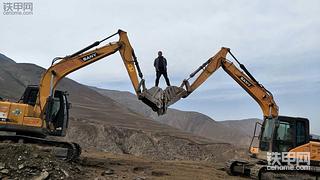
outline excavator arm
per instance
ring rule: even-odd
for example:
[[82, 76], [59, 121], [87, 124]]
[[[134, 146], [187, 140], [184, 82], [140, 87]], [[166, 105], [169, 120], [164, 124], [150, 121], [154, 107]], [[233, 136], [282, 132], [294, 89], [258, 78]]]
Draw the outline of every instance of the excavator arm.
[[[145, 88], [144, 84], [144, 80], [136, 57], [130, 43], [126, 32], [119, 30], [118, 32], [100, 41], [97, 41], [91, 45], [69, 56], [62, 58], [55, 58], [52, 63], [52, 66], [44, 73], [40, 82], [39, 89], [39, 93], [37, 101], [34, 112], [38, 112], [38, 116], [44, 115], [41, 113], [45, 112], [45, 108], [50, 108], [49, 104], [52, 97], [55, 89], [60, 80], [69, 74], [79, 69], [97, 61], [118, 51], [120, 52], [122, 58], [127, 71], [135, 91], [138, 96], [141, 92], [141, 86]], [[120, 36], [119, 41], [110, 43], [96, 49], [90, 50], [104, 41], [118, 34]], [[139, 73], [140, 80], [137, 78]]]
[[[245, 67], [245, 66], [238, 61], [231, 52], [229, 48], [222, 47], [219, 52], [212, 57], [202, 65], [195, 71], [191, 73], [188, 79], [184, 80], [181, 86], [185, 88], [185, 91], [178, 95], [184, 98], [190, 94], [209, 78], [213, 73], [221, 67], [226, 72], [258, 103], [262, 110], [263, 114], [265, 118], [273, 118], [278, 116], [279, 109], [275, 102], [271, 93], [253, 77]], [[230, 61], [226, 59], [228, 53], [236, 60], [240, 67], [243, 71], [239, 69]], [[196, 80], [191, 83], [190, 86], [189, 80], [198, 74], [202, 69], [202, 72], [197, 76]]]

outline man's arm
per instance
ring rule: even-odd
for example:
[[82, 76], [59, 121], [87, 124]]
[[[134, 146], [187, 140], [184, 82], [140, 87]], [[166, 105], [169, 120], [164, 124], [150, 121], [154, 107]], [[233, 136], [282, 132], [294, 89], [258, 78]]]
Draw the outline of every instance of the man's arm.
[[154, 66], [157, 72], [158, 70], [158, 59], [157, 57], [154, 61]]

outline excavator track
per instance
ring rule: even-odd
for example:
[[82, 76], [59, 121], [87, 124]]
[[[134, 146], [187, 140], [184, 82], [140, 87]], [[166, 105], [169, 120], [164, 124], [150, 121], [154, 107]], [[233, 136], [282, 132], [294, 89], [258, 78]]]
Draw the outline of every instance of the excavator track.
[[320, 178], [320, 176], [315, 174], [312, 174], [304, 172], [291, 171], [279, 172], [268, 172], [270, 171], [262, 173], [260, 179], [263, 180], [283, 179], [286, 180], [319, 180]]
[[295, 170], [289, 171], [267, 171], [267, 165], [262, 163], [262, 161], [253, 160], [251, 161], [247, 160], [234, 159], [227, 161], [227, 162], [225, 167], [226, 173], [232, 176], [240, 176], [249, 177], [253, 179], [266, 180], [280, 179], [293, 180], [320, 180], [320, 168], [315, 166], [310, 167], [314, 169], [311, 171], [293, 171]]
[[81, 154], [81, 148], [79, 144], [72, 142], [67, 142], [51, 140], [40, 138], [22, 135], [0, 135], [0, 142], [1, 144], [8, 143], [13, 143], [30, 144], [35, 145], [41, 150], [53, 153], [57, 158], [67, 161], [73, 161], [79, 158]]

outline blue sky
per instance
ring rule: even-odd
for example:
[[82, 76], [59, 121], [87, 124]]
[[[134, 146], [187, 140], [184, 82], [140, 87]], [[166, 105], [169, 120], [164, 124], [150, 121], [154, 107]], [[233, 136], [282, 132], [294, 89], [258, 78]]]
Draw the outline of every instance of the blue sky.
[[[317, 102], [320, 98], [320, 50], [320, 20], [319, 16], [320, 8], [320, 2], [316, 0], [303, 1], [287, 0], [254, 1], [248, 0], [215, 1], [209, 0], [187, 1], [171, 1], [167, 0], [157, 1], [140, 0], [134, 1], [118, 1], [114, 0], [104, 1], [64, 1], [32, 0], [34, 8], [33, 15], [26, 16], [10, 15], [4, 15], [1, 8], [0, 21], [2, 25], [0, 36], [1, 42], [0, 51], [18, 62], [29, 62], [37, 64], [43, 67], [49, 67], [51, 60], [55, 57], [70, 54], [86, 46], [115, 32], [120, 28], [126, 30], [137, 55], [147, 83], [147, 87], [152, 87], [154, 83], [154, 76], [153, 60], [158, 50], [162, 50], [168, 61], [168, 69], [170, 78], [174, 85], [180, 85], [181, 81], [206, 60], [217, 52], [221, 46], [229, 47], [240, 61], [245, 64], [259, 82], [272, 92], [282, 115], [307, 117], [311, 120], [312, 132], [320, 134], [320, 113]], [[262, 118], [262, 114], [257, 104], [223, 71], [219, 70], [204, 84], [186, 99], [182, 100], [172, 107], [179, 109], [198, 111], [208, 115], [217, 120], [240, 119], [254, 117]], [[132, 87], [118, 53], [72, 74], [69, 77], [84, 84], [118, 90], [133, 91]], [[0, 0], [1, 4], [5, 2], [15, 2]], [[163, 78], [160, 83], [164, 86]]]

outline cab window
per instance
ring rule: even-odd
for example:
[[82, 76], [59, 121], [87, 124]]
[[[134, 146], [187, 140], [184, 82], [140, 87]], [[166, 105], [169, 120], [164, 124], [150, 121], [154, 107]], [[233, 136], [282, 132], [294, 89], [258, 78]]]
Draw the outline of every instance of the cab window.
[[306, 143], [307, 139], [306, 134], [306, 130], [305, 123], [300, 121], [298, 121], [297, 124], [297, 133], [296, 131], [297, 137], [297, 146], [301, 145]]
[[275, 144], [274, 148], [275, 152], [287, 152], [295, 146], [293, 146], [294, 142], [294, 138], [293, 140], [294, 134], [294, 126], [291, 124], [287, 122], [280, 122], [278, 126], [276, 131], [276, 135], [274, 138]]
[[286, 122], [281, 122], [279, 125], [277, 132], [277, 135], [276, 140], [289, 141], [291, 141], [292, 140], [293, 130], [290, 126], [290, 124]]

